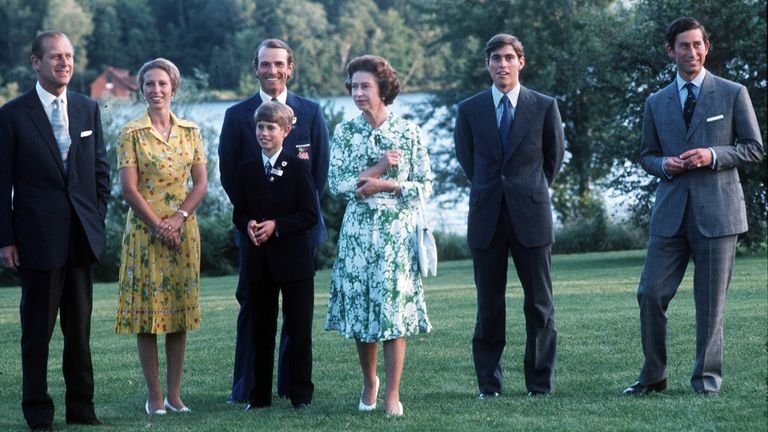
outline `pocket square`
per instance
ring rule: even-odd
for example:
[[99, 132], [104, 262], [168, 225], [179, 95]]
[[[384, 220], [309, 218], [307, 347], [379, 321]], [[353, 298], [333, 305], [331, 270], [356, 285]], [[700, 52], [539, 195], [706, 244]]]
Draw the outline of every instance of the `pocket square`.
[[720, 120], [724, 118], [724, 115], [720, 114], [722, 115], [719, 115], [707, 118], [706, 121], [706, 122], [710, 122]]
[[80, 133], [80, 137], [83, 138], [83, 137], [87, 137], [93, 134], [93, 131], [91, 130], [85, 130]]

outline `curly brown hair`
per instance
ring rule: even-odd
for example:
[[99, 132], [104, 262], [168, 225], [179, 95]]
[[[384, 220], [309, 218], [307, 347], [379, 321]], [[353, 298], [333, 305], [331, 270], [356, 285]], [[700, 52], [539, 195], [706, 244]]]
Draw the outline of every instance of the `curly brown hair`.
[[348, 77], [344, 85], [351, 94], [351, 84], [352, 76], [357, 72], [368, 72], [374, 75], [381, 96], [385, 105], [391, 105], [400, 91], [400, 83], [395, 70], [385, 59], [379, 56], [371, 55], [362, 55], [351, 60], [347, 67]]

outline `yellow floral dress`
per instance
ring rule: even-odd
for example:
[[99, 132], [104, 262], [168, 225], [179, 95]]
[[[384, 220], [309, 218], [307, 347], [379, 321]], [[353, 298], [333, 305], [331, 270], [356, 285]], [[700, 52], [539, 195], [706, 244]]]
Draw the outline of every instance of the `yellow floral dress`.
[[[200, 240], [198, 225], [194, 213], [180, 226], [181, 250], [177, 252], [170, 249], [152, 234], [152, 230], [129, 209], [122, 244], [119, 280], [119, 297], [115, 330], [119, 333], [170, 333], [194, 329], [200, 327], [201, 313], [199, 300]], [[199, 128], [194, 123], [180, 119], [171, 113], [172, 129], [167, 143], [152, 127], [147, 113], [142, 117], [129, 123], [121, 130], [117, 152], [118, 169], [125, 167], [136, 167], [138, 172], [138, 190], [155, 213], [163, 218], [173, 216], [189, 192], [188, 184], [192, 164], [206, 164], [204, 148]]]

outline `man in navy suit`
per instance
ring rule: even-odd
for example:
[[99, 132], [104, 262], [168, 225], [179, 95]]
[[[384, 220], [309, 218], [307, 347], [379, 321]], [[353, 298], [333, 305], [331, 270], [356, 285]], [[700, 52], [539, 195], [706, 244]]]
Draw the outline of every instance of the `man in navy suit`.
[[645, 360], [637, 382], [624, 390], [624, 394], [641, 395], [665, 390], [667, 385], [667, 309], [685, 274], [689, 259], [694, 261], [693, 291], [696, 313], [696, 353], [690, 381], [694, 391], [703, 394], [718, 393], [721, 385], [723, 356], [722, 345], [725, 298], [732, 272], [738, 234], [747, 231], [746, 207], [737, 167], [760, 161], [765, 155], [760, 131], [747, 89], [743, 85], [717, 77], [703, 67], [711, 45], [705, 28], [694, 18], [682, 17], [672, 22], [666, 31], [666, 52], [676, 65], [676, 80], [647, 98], [644, 111], [640, 163], [645, 171], [660, 179], [651, 218], [648, 250], [637, 293], [640, 314], [642, 346]]
[[554, 389], [556, 331], [550, 272], [551, 248], [554, 238], [549, 189], [562, 164], [564, 152], [562, 123], [556, 100], [519, 85], [519, 74], [525, 64], [523, 46], [516, 37], [506, 34], [497, 34], [488, 41], [485, 48], [486, 67], [493, 81], [492, 87], [459, 103], [454, 134], [457, 159], [471, 183], [470, 190], [467, 239], [472, 253], [477, 294], [477, 318], [473, 341], [473, 356], [481, 400], [500, 395], [503, 382], [501, 358], [505, 345], [506, 292], [508, 257], [511, 253], [524, 293], [524, 311], [526, 323], [526, 339], [524, 361], [525, 382], [529, 395], [550, 394]]
[[[261, 85], [259, 93], [229, 108], [226, 112], [220, 136], [219, 152], [220, 175], [222, 186], [233, 204], [237, 168], [241, 162], [254, 158], [260, 157], [261, 151], [256, 138], [256, 131], [253, 115], [262, 102], [275, 99], [291, 107], [294, 111], [295, 121], [290, 134], [283, 143], [284, 152], [296, 156], [309, 166], [315, 188], [314, 202], [319, 219], [311, 231], [312, 248], [316, 248], [328, 238], [320, 210], [319, 198], [326, 184], [329, 160], [329, 134], [320, 106], [315, 102], [287, 91], [286, 83], [292, 76], [294, 69], [292, 51], [286, 43], [277, 39], [266, 39], [257, 48], [252, 67]], [[240, 275], [236, 295], [240, 308], [237, 324], [237, 333], [232, 392], [230, 396], [230, 402], [245, 402], [249, 399], [248, 390], [253, 386], [253, 377], [250, 368], [254, 354], [249, 319], [249, 301], [247, 287], [244, 283], [244, 255], [248, 240], [240, 235]], [[290, 373], [287, 356], [290, 351], [290, 341], [283, 326], [278, 361], [278, 395], [288, 397], [287, 378]]]
[[30, 429], [51, 430], [55, 408], [47, 388], [48, 345], [59, 313], [64, 342], [62, 367], [66, 385], [66, 421], [70, 424], [100, 425], [93, 406], [94, 383], [89, 342], [92, 305], [92, 265], [105, 247], [105, 218], [109, 193], [109, 167], [104, 146], [98, 105], [84, 96], [66, 90], [73, 73], [74, 50], [67, 36], [59, 32], [45, 32], [37, 36], [32, 45], [31, 62], [39, 77], [35, 88], [0, 108], [0, 258], [5, 266], [18, 271], [22, 290], [20, 306], [22, 366], [22, 410]]

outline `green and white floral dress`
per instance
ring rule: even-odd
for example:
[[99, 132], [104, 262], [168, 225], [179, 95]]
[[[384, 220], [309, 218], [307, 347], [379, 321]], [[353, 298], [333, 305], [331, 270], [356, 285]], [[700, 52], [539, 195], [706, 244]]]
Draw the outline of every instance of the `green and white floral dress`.
[[[331, 144], [329, 187], [332, 194], [348, 199], [338, 241], [338, 253], [333, 266], [328, 310], [325, 330], [337, 330], [347, 337], [366, 342], [389, 340], [431, 331], [431, 326], [427, 314], [414, 237], [420, 188], [425, 197], [431, 193], [432, 175], [427, 151], [418, 126], [390, 112], [384, 123], [374, 130], [361, 115], [336, 127]], [[384, 152], [392, 149], [399, 149], [402, 155], [400, 163], [386, 172], [381, 179], [396, 180], [401, 184], [401, 197], [387, 192], [377, 193], [365, 200], [357, 200], [355, 196], [358, 174], [377, 163]]]

